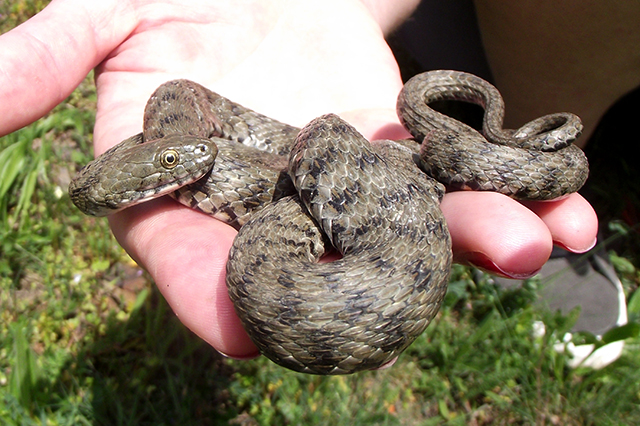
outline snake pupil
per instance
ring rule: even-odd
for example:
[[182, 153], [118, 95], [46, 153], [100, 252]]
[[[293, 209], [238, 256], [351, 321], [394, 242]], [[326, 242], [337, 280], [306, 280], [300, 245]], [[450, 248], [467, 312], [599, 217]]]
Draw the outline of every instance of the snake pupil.
[[161, 164], [166, 168], [170, 169], [176, 166], [178, 162], [179, 155], [178, 155], [177, 151], [171, 149], [162, 153], [161, 160]]

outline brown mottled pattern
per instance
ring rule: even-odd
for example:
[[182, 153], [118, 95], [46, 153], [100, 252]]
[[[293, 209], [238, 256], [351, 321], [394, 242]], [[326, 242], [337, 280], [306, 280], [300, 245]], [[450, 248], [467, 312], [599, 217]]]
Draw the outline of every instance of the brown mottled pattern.
[[[266, 206], [241, 228], [232, 248], [227, 266], [227, 282], [230, 295], [248, 332], [263, 354], [281, 365], [298, 371], [319, 374], [343, 374], [379, 367], [395, 358], [422, 333], [438, 310], [445, 294], [452, 256], [449, 234], [432, 187], [434, 183], [414, 166], [398, 169], [396, 165], [387, 163], [356, 130], [334, 114], [315, 119], [301, 131], [292, 150], [289, 172], [299, 193]], [[329, 263], [317, 263], [325, 250], [324, 237], [343, 255], [342, 259]], [[411, 153], [407, 152], [407, 162], [411, 165]]]
[[[434, 178], [454, 189], [469, 189], [499, 192], [520, 200], [550, 200], [579, 190], [588, 177], [588, 162], [583, 152], [571, 143], [581, 134], [582, 124], [578, 117], [570, 113], [557, 113], [544, 116], [530, 122], [515, 130], [503, 129], [504, 103], [497, 89], [477, 76], [460, 72], [441, 70], [417, 75], [407, 82], [399, 95], [397, 107], [399, 118], [421, 145], [421, 167]], [[478, 104], [485, 109], [482, 134], [462, 122], [455, 120], [430, 108], [428, 104], [440, 100], [463, 101]]]
[[[570, 143], [581, 131], [580, 119], [568, 113], [552, 114], [533, 121], [516, 130], [502, 130], [503, 104], [497, 89], [476, 77], [454, 71], [435, 71], [418, 76], [406, 84], [398, 99], [398, 115], [422, 146], [413, 141], [366, 141], [354, 128], [333, 114], [317, 118], [301, 130], [256, 113], [187, 80], [170, 81], [157, 89], [146, 106], [143, 135], [133, 136], [81, 170], [69, 189], [73, 201], [87, 214], [103, 215], [169, 192], [182, 203], [240, 228], [227, 262], [227, 285], [238, 314], [251, 337], [263, 354], [286, 368], [316, 374], [345, 374], [380, 367], [397, 357], [426, 328], [438, 310], [445, 293], [452, 258], [450, 237], [439, 204], [445, 190], [442, 185], [422, 172], [420, 168], [451, 187], [499, 191], [519, 199], [550, 199], [579, 189], [589, 172], [584, 154]], [[486, 109], [483, 136], [468, 126], [435, 111], [427, 104], [439, 100], [460, 100], [479, 104]], [[327, 264], [317, 262], [333, 246], [343, 257]], [[175, 144], [184, 139], [184, 148]]]

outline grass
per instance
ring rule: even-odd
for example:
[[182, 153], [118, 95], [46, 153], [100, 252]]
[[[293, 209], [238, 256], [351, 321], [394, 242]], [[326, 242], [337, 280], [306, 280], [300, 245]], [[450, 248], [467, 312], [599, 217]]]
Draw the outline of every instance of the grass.
[[[426, 333], [390, 369], [345, 377], [315, 377], [289, 372], [263, 359], [242, 362], [224, 359], [180, 324], [145, 273], [118, 247], [104, 219], [85, 218], [72, 206], [65, 191], [71, 175], [91, 158], [91, 141], [96, 95], [88, 79], [73, 95], [42, 120], [0, 139], [0, 425], [240, 425], [299, 424], [459, 425], [520, 424], [585, 425], [640, 424], [640, 357], [638, 331], [640, 304], [637, 232], [618, 221], [611, 221], [612, 234], [620, 241], [612, 259], [628, 293], [631, 326], [612, 332], [611, 339], [626, 338], [626, 348], [621, 359], [601, 370], [567, 368], [568, 356], [555, 351], [553, 345], [572, 327], [577, 311], [566, 317], [539, 310], [533, 303], [538, 292], [536, 279], [519, 289], [505, 290], [495, 286], [487, 275], [456, 265], [443, 309]], [[11, 1], [0, 4], [1, 29], [10, 28], [43, 6], [45, 2]], [[540, 337], [535, 331], [536, 320], [545, 324], [546, 333]], [[576, 339], [589, 340], [592, 336], [578, 335]]]

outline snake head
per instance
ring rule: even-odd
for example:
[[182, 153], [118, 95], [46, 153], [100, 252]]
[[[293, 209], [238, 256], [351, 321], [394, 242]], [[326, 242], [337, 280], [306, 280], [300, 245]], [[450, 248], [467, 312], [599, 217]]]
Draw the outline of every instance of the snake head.
[[69, 194], [74, 204], [85, 214], [96, 216], [105, 216], [129, 207], [170, 193], [181, 187], [199, 180], [213, 167], [217, 153], [217, 147], [211, 139], [182, 135], [170, 135], [160, 139], [142, 143], [142, 135], [137, 135], [124, 141], [85, 166], [70, 183]]

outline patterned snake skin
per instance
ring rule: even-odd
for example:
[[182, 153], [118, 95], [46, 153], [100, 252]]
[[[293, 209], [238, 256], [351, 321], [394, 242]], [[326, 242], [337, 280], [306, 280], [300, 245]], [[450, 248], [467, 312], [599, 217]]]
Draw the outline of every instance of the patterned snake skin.
[[[222, 220], [239, 229], [227, 263], [227, 285], [237, 313], [255, 344], [265, 356], [292, 370], [316, 374], [344, 374], [378, 368], [392, 361], [428, 327], [445, 295], [452, 257], [450, 236], [439, 205], [445, 189], [422, 169], [451, 188], [499, 191], [518, 199], [552, 199], [579, 190], [589, 173], [585, 156], [570, 143], [580, 134], [581, 122], [573, 114], [553, 114], [533, 121], [516, 130], [502, 130], [503, 101], [495, 88], [477, 77], [454, 71], [435, 71], [416, 76], [405, 85], [398, 99], [398, 115], [417, 141], [366, 141], [355, 129], [335, 115], [319, 117], [300, 130], [253, 112], [185, 79], [168, 82], [157, 89], [146, 106], [143, 133], [127, 139], [83, 168], [69, 186], [72, 201], [84, 212], [99, 217], [164, 194], [171, 194], [180, 202]], [[428, 107], [435, 100], [459, 100], [480, 104], [485, 110], [483, 134]], [[317, 261], [330, 250], [337, 250], [343, 257], [327, 264]]]

